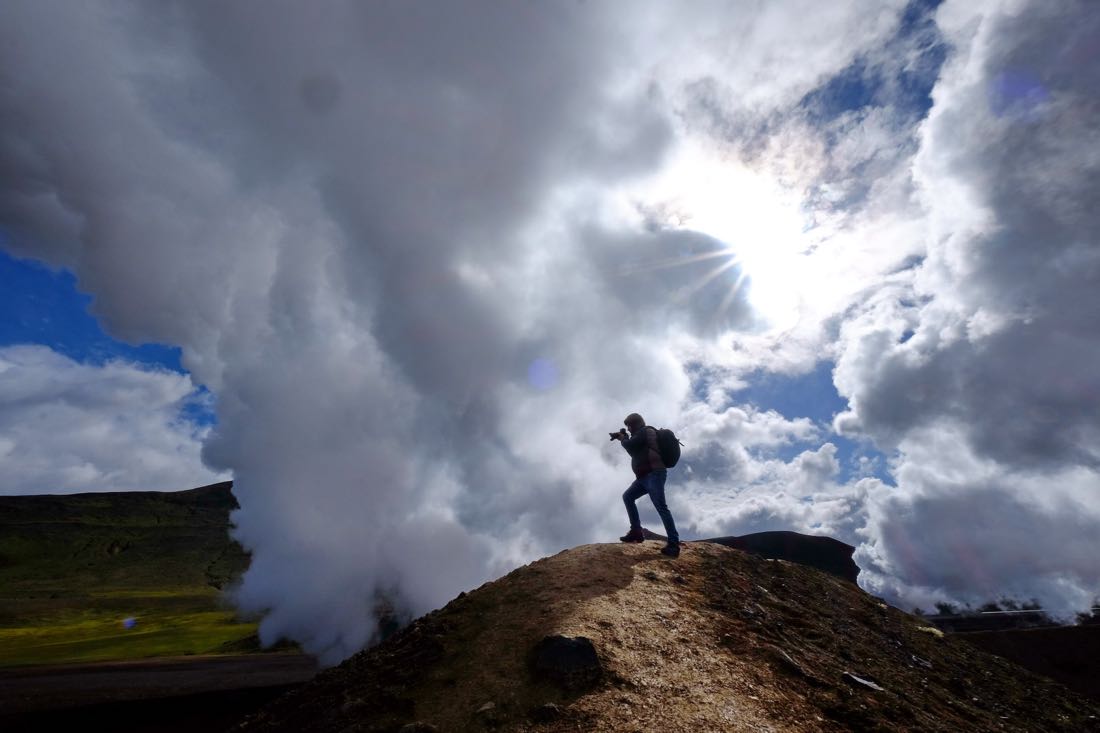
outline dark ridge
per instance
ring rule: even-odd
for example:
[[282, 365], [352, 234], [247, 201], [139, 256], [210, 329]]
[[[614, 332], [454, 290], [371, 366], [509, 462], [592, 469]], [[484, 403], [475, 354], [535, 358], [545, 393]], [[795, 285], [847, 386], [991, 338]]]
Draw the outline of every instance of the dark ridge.
[[227, 525], [228, 512], [240, 507], [232, 492], [232, 481], [227, 481], [188, 490], [171, 492], [149, 491], [93, 492], [73, 494], [51, 494], [0, 496], [0, 526], [6, 525], [78, 522], [84, 524], [126, 524], [158, 517], [158, 522], [169, 521], [174, 518], [185, 518], [189, 524], [199, 519]]
[[830, 537], [805, 535], [791, 531], [770, 531], [746, 535], [714, 538], [706, 541], [749, 552], [771, 559], [781, 559], [819, 569], [851, 582], [856, 582], [860, 569], [853, 559], [854, 547]]
[[[706, 539], [700, 541], [714, 543], [752, 553], [770, 559], [784, 560], [815, 568], [851, 582], [856, 583], [860, 569], [853, 559], [854, 547], [830, 537], [806, 535], [790, 531], [768, 531], [739, 536], [730, 536]], [[647, 539], [664, 541], [666, 537], [643, 529]]]
[[1081, 626], [958, 633], [957, 638], [963, 639], [981, 649], [1009, 660], [1031, 671], [1055, 680], [1095, 701], [1100, 703], [1100, 625], [1082, 625]]

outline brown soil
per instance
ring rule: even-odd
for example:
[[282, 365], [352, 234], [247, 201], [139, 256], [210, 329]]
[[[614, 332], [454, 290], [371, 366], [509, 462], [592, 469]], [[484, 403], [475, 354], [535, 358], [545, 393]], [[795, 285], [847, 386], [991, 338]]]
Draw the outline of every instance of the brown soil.
[[[1055, 683], [949, 637], [843, 581], [811, 568], [761, 558], [715, 544], [687, 543], [679, 560], [662, 558], [655, 542], [639, 545], [587, 545], [532, 563], [449, 603], [374, 648], [357, 655], [276, 701], [240, 725], [240, 731], [394, 731], [417, 720], [441, 731], [657, 731], [1100, 731], [1100, 706]], [[574, 695], [531, 677], [527, 657], [537, 641], [552, 633], [590, 638], [606, 671], [600, 685]], [[560, 706], [555, 720], [535, 723], [531, 711], [547, 703]]]

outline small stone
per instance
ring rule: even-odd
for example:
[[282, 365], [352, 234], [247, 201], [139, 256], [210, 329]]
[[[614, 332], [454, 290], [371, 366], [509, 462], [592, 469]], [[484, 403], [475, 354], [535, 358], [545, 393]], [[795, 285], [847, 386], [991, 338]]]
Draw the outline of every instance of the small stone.
[[780, 668], [791, 674], [802, 677], [808, 677], [810, 676], [799, 663], [794, 660], [786, 651], [778, 648], [773, 648], [771, 651], [775, 661]]
[[341, 706], [341, 712], [346, 715], [353, 716], [362, 714], [362, 711], [369, 707], [368, 703], [364, 700], [355, 698], [346, 700]]
[[416, 721], [402, 726], [398, 731], [398, 733], [439, 733], [438, 727], [429, 723], [421, 721]]
[[496, 727], [500, 722], [497, 707], [494, 702], [490, 701], [485, 703], [475, 711], [475, 717], [484, 725], [488, 727]]
[[918, 665], [927, 669], [932, 669], [932, 663], [928, 660], [913, 654], [911, 657], [912, 661]]
[[845, 672], [841, 675], [843, 679], [850, 684], [853, 684], [861, 686], [877, 691], [885, 691], [885, 689], [874, 682], [870, 680], [859, 677], [849, 672]]
[[547, 703], [538, 706], [531, 711], [531, 718], [536, 722], [549, 722], [557, 720], [562, 716], [562, 709], [557, 705], [553, 703]]

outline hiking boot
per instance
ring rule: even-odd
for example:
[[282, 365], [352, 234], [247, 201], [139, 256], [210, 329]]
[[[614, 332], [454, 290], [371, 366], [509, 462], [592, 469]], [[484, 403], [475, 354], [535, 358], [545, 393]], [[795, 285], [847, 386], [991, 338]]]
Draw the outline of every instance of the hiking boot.
[[660, 550], [661, 553], [671, 558], [677, 558], [680, 553], [680, 548], [679, 543], [670, 543]]
[[640, 528], [631, 528], [625, 536], [620, 537], [621, 542], [632, 542], [639, 543], [644, 541], [645, 537], [642, 529]]

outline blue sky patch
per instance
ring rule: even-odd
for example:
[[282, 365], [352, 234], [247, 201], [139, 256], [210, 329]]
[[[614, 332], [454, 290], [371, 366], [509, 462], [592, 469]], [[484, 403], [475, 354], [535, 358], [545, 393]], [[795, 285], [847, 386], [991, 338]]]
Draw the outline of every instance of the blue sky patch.
[[13, 257], [0, 250], [0, 314], [0, 346], [19, 344], [42, 344], [79, 362], [99, 364], [115, 359], [121, 359], [159, 367], [183, 373], [179, 347], [151, 343], [138, 345], [125, 344], [107, 335], [87, 309], [93, 298], [78, 290], [75, 276], [67, 270], [54, 271], [37, 261]]
[[782, 446], [773, 456], [788, 462], [805, 450], [816, 447], [822, 442], [832, 442], [837, 448], [836, 457], [840, 465], [840, 479], [844, 482], [861, 474], [860, 458], [865, 456], [874, 470], [869, 474], [893, 484], [886, 470], [886, 457], [869, 445], [832, 433], [831, 426], [834, 415], [847, 409], [847, 401], [837, 392], [832, 379], [833, 361], [822, 361], [811, 371], [803, 375], [793, 376], [759, 372], [749, 377], [750, 386], [731, 395], [735, 402], [751, 405], [762, 411], [773, 410], [790, 419], [805, 417], [819, 425], [826, 434], [824, 440]]
[[200, 427], [208, 427], [217, 424], [215, 408], [215, 395], [203, 385], [199, 385], [193, 395], [185, 401], [180, 410], [181, 417], [190, 422]]
[[823, 360], [809, 373], [796, 376], [757, 372], [748, 377], [749, 387], [735, 393], [737, 402], [752, 404], [762, 411], [774, 410], [789, 418], [807, 417], [816, 422], [830, 422], [835, 414], [847, 409], [847, 402], [836, 391], [832, 378], [833, 362]]
[[932, 105], [931, 92], [946, 56], [946, 46], [934, 22], [933, 13], [943, 0], [913, 0], [907, 7], [893, 36], [886, 41], [884, 59], [908, 58], [903, 49], [917, 49], [916, 61], [894, 68], [880, 63], [875, 64], [872, 57], [861, 55], [844, 69], [807, 94], [800, 103], [813, 122], [824, 125], [847, 113], [868, 107], [891, 106], [910, 119], [917, 120], [923, 118]]

